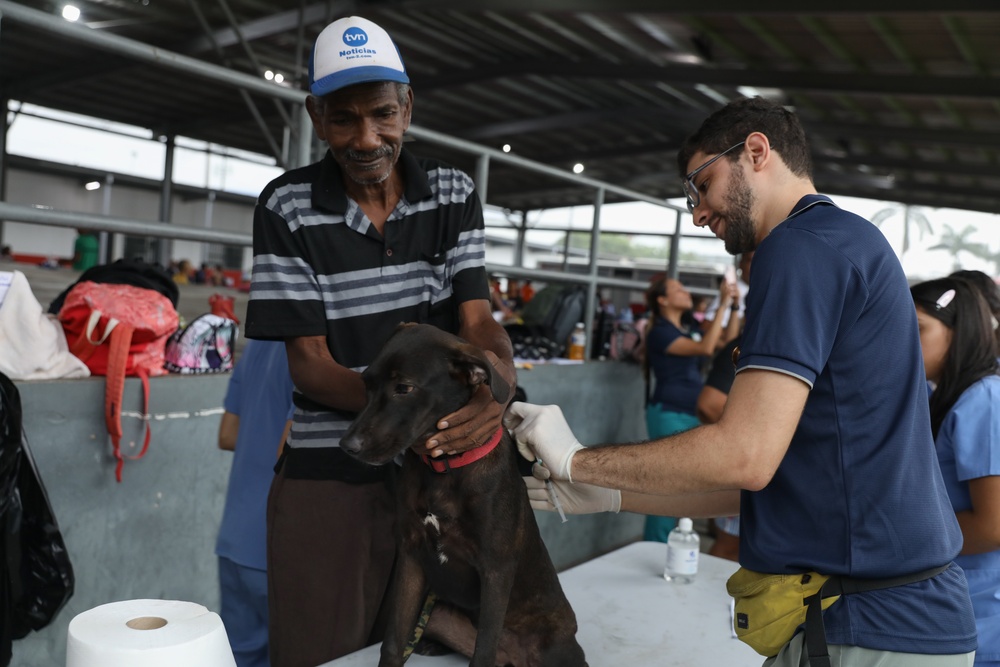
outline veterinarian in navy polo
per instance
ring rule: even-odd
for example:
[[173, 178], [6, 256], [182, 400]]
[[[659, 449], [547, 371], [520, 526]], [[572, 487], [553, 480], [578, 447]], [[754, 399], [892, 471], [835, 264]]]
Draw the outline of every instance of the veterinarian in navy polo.
[[[507, 415], [519, 443], [526, 443], [549, 469], [566, 511], [628, 510], [679, 516], [720, 516], [741, 510], [740, 565], [733, 594], [746, 582], [735, 629], [775, 667], [838, 665], [894, 667], [969, 667], [976, 647], [976, 630], [965, 574], [954, 562], [963, 540], [946, 492], [934, 449], [916, 319], [903, 269], [883, 235], [869, 222], [836, 206], [814, 188], [808, 142], [797, 118], [781, 105], [757, 98], [733, 101], [708, 118], [677, 156], [695, 225], [709, 227], [732, 254], [756, 249], [736, 374], [720, 420], [671, 437], [635, 444], [582, 448], [556, 407], [514, 403]], [[844, 586], [825, 612], [792, 594], [782, 596], [779, 582], [812, 583], [814, 572]], [[531, 478], [528, 485], [534, 508], [548, 509], [544, 482]], [[767, 614], [771, 611], [792, 621], [786, 628]], [[811, 608], [813, 623], [798, 620], [804, 607]], [[759, 575], [802, 575], [767, 579]]]
[[[786, 455], [770, 483], [761, 491], [741, 493], [741, 521], [740, 560], [742, 566], [760, 572], [792, 573], [804, 566], [820, 572], [875, 580], [925, 570], [956, 558], [963, 540], [947, 496], [933, 446], [917, 326], [905, 277], [880, 230], [866, 220], [838, 208], [826, 197], [815, 195], [803, 198], [789, 217], [761, 242], [755, 255], [737, 374], [753, 369], [767, 369], [798, 377], [812, 388]], [[974, 647], [974, 629], [968, 623], [964, 573], [955, 565], [935, 578], [906, 585], [906, 591], [886, 589], [847, 596], [824, 613], [828, 642], [910, 653], [957, 654]]]
[[[485, 268], [482, 207], [469, 176], [444, 164], [415, 158], [401, 147], [414, 102], [398, 51], [386, 32], [366, 19], [350, 17], [331, 23], [317, 38], [310, 64], [311, 97], [306, 102], [316, 133], [331, 149], [322, 161], [284, 174], [265, 187], [258, 200], [254, 221], [254, 265], [246, 327], [248, 338], [285, 339], [296, 407], [289, 440], [271, 488], [268, 507], [268, 584], [272, 667], [312, 667], [381, 640], [385, 618], [382, 608], [395, 555], [393, 527], [394, 502], [384, 468], [364, 467], [339, 450], [337, 443], [366, 399], [360, 375], [397, 324], [404, 321], [428, 323], [457, 334], [492, 355], [497, 369], [512, 386], [516, 380], [509, 337], [492, 318]], [[501, 409], [484, 386], [435, 438], [443, 452], [483, 442], [500, 428]]]

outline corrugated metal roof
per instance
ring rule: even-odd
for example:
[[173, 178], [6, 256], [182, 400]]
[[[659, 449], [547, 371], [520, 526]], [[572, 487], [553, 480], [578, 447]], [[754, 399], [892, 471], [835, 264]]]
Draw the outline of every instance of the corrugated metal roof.
[[[995, 0], [940, 3], [939, 11], [896, 11], [884, 2], [795, 3], [772, 0], [746, 4], [723, 0], [708, 10], [690, 2], [515, 1], [506, 3], [389, 1], [303, 4], [280, 0], [77, 0], [91, 28], [252, 74], [271, 67], [300, 87], [312, 40], [331, 19], [347, 14], [364, 15], [386, 28], [397, 42], [414, 84], [414, 124], [496, 148], [508, 142], [516, 154], [564, 169], [584, 162], [587, 176], [662, 198], [681, 196], [673, 159], [680, 142], [719, 102], [739, 96], [741, 85], [760, 88], [799, 111], [814, 147], [817, 188], [824, 192], [1000, 213], [1000, 7]], [[251, 93], [253, 113], [233, 87], [103, 51], [6, 18], [0, 24], [0, 91], [9, 98], [269, 154], [283, 142], [285, 118], [295, 116], [291, 106]], [[534, 209], [593, 202], [591, 190], [493, 162], [490, 171], [489, 202], [512, 209]], [[474, 171], [473, 157], [419, 140], [410, 148]], [[19, 4], [53, 14], [59, 7], [48, 0], [23, 0]], [[263, 118], [270, 140], [253, 116]]]

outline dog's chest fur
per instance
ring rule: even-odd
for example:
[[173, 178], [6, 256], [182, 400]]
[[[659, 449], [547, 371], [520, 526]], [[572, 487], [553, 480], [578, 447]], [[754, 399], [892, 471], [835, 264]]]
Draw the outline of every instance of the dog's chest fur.
[[412, 506], [406, 518], [406, 522], [418, 522], [422, 530], [415, 530], [413, 537], [423, 552], [432, 552], [439, 565], [447, 565], [452, 558], [467, 557], [469, 539], [462, 534], [462, 526], [458, 516], [462, 511], [462, 504], [454, 493], [440, 487], [450, 487], [449, 480], [431, 480], [442, 482], [422, 489], [416, 505]]
[[[490, 455], [467, 466], [445, 473], [434, 472], [415, 456], [407, 455], [401, 472], [398, 519], [401, 539], [405, 549], [418, 555], [433, 588], [440, 596], [475, 609], [479, 602], [468, 597], [471, 592], [478, 592], [479, 571], [498, 555], [489, 545], [494, 535], [514, 535], [522, 510], [512, 509], [504, 501], [497, 502], [499, 495], [527, 501], [515, 493], [498, 494], [496, 486], [514, 484], [515, 489], [523, 484], [514, 467], [506, 474], [497, 474], [496, 468], [506, 469], [513, 464], [508, 458], [514, 446], [503, 441]], [[483, 526], [491, 526], [484, 539]]]

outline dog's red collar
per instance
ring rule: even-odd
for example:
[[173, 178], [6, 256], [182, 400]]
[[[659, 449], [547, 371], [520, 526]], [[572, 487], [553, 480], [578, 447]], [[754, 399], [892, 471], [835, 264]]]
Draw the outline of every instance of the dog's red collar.
[[420, 454], [421, 459], [436, 472], [441, 473], [448, 472], [452, 469], [461, 467], [472, 463], [488, 455], [501, 441], [503, 433], [503, 426], [485, 443], [460, 454], [432, 458], [425, 454]]

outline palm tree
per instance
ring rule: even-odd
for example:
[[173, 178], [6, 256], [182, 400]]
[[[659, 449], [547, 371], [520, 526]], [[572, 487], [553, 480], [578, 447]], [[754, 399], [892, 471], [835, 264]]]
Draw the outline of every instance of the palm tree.
[[982, 251], [978, 252], [973, 250], [969, 251], [976, 253], [978, 257], [985, 261], [990, 262], [994, 265], [993, 275], [996, 276], [1000, 275], [1000, 251], [993, 251], [985, 244], [978, 244], [982, 246]]
[[1000, 276], [1000, 252], [990, 253], [982, 258], [993, 263], [995, 268], [994, 269], [994, 276]]
[[[910, 236], [911, 224], [916, 226], [921, 241], [926, 233], [934, 233], [928, 218], [919, 208], [903, 204], [902, 209], [904, 217], [903, 232], [903, 243], [900, 255], [904, 255], [910, 247]], [[875, 212], [870, 221], [879, 228], [883, 222], [899, 212], [899, 206], [894, 206]]]
[[953, 270], [957, 271], [963, 268], [959, 258], [959, 253], [966, 252], [980, 258], [989, 257], [991, 254], [987, 245], [983, 243], [969, 241], [969, 237], [977, 231], [976, 226], [968, 225], [960, 232], [956, 233], [950, 225], [945, 224], [945, 229], [940, 242], [932, 246], [927, 250], [948, 250], [953, 257]]

